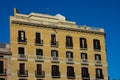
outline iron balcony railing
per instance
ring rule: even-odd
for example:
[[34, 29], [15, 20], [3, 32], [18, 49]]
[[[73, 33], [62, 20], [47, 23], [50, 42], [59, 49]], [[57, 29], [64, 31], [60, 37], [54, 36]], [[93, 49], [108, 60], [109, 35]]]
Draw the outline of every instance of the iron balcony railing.
[[52, 72], [52, 78], [60, 78], [60, 72], [58, 71], [54, 72]]
[[42, 62], [44, 61], [44, 57], [39, 55], [36, 55], [35, 57], [35, 61]]
[[59, 63], [58, 62], [60, 61], [58, 57], [51, 57], [51, 62]]
[[50, 41], [51, 45], [51, 47], [58, 47], [58, 41]]
[[18, 60], [23, 60], [24, 61], [28, 60], [28, 59], [27, 55], [23, 54], [18, 54]]
[[18, 43], [21, 44], [26, 44], [27, 42], [27, 38], [24, 38], [22, 41], [21, 37], [18, 37]]
[[75, 63], [74, 62], [73, 58], [66, 58], [66, 62], [71, 64]]
[[90, 79], [90, 77], [89, 73], [84, 74], [83, 72], [82, 74], [82, 78], [85, 79]]
[[75, 72], [67, 72], [67, 78], [70, 79], [75, 79]]
[[[6, 76], [7, 74], [7, 70], [5, 69], [1, 70], [0, 71], [0, 76]], [[1, 64], [0, 66], [2, 66]]]
[[99, 79], [104, 79], [104, 75], [102, 74], [96, 74], [96, 78]]
[[72, 49], [73, 47], [73, 43], [70, 43], [66, 42], [66, 48]]
[[102, 66], [102, 61], [100, 60], [95, 60], [95, 65], [98, 66]]
[[36, 70], [35, 72], [35, 76], [38, 77], [42, 78], [45, 77], [45, 71]]
[[27, 77], [28, 75], [28, 70], [18, 70], [18, 76], [21, 77]]
[[35, 38], [35, 45], [38, 46], [43, 46], [43, 40], [39, 40], [38, 42]]
[[81, 64], [86, 65], [88, 65], [88, 60], [86, 59], [81, 59]]

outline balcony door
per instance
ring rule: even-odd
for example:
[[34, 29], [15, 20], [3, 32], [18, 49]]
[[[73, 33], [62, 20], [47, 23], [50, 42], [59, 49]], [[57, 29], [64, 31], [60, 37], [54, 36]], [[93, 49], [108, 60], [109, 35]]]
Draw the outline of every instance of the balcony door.
[[20, 54], [24, 54], [25, 51], [23, 47], [19, 47], [18, 52]]
[[89, 75], [88, 71], [88, 68], [84, 67], [82, 67], [82, 77], [89, 77], [88, 73]]
[[18, 31], [18, 39], [20, 42], [24, 42], [25, 40], [25, 31]]
[[69, 51], [66, 52], [66, 57], [69, 58], [73, 58], [73, 53]]
[[25, 63], [20, 63], [19, 66], [20, 74], [25, 74]]
[[35, 38], [36, 42], [37, 43], [41, 43], [41, 34], [40, 33], [36, 33], [36, 40]]
[[0, 73], [3, 73], [4, 71], [4, 62], [2, 61], [0, 61]]
[[70, 36], [66, 36], [66, 46], [71, 46], [72, 48], [73, 44], [72, 45], [73, 42], [72, 37]]
[[52, 75], [57, 76], [59, 75], [59, 66], [56, 65], [52, 65]]
[[37, 71], [42, 71], [42, 65], [41, 64], [37, 64]]
[[74, 67], [70, 66], [67, 66], [67, 75], [70, 76], [74, 76]]
[[55, 34], [51, 34], [51, 43], [52, 45], [56, 45], [56, 35]]

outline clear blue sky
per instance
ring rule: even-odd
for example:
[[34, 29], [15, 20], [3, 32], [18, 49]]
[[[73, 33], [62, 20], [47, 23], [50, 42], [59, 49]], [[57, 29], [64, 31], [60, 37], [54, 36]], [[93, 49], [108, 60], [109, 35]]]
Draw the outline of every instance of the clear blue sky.
[[[120, 51], [119, 53], [120, 48], [119, 45], [120, 45], [119, 41], [120, 41], [120, 4], [120, 0], [0, 0], [0, 38], [0, 42], [5, 42], [9, 43], [9, 16], [12, 16], [13, 14], [13, 8], [16, 7], [20, 13], [27, 14], [28, 14], [31, 12], [41, 13], [45, 14], [49, 13], [50, 15], [54, 15], [58, 13], [62, 14], [62, 15], [66, 16], [67, 20], [74, 21], [79, 25], [86, 25], [96, 27], [100, 27], [105, 29], [106, 33], [106, 37], [107, 53], [108, 66], [109, 76], [112, 78], [120, 79]], [[48, 9], [49, 7], [49, 11]]]

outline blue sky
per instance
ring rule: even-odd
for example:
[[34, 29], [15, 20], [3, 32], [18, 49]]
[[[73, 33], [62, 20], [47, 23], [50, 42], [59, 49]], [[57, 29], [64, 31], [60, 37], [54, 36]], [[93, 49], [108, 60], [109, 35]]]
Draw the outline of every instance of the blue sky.
[[120, 42], [119, 44], [120, 38], [120, 32], [119, 34], [120, 26], [120, 0], [0, 0], [0, 38], [0, 42], [5, 42], [9, 43], [9, 16], [12, 16], [13, 14], [13, 8], [16, 7], [20, 13], [27, 14], [28, 14], [31, 12], [41, 13], [46, 14], [54, 15], [58, 13], [63, 15], [68, 19], [66, 20], [74, 21], [79, 25], [86, 25], [96, 27], [100, 27], [105, 29], [106, 33], [106, 38], [107, 54], [108, 66], [109, 76], [112, 78], [120, 79], [120, 52], [119, 54], [120, 46], [119, 48]]

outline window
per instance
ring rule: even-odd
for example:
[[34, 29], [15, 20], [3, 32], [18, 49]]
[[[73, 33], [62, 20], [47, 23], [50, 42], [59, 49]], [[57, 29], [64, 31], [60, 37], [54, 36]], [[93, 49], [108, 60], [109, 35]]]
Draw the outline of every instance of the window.
[[25, 31], [18, 31], [18, 41], [21, 42], [25, 42]]
[[60, 76], [59, 67], [58, 65], [52, 65], [52, 76]]
[[101, 47], [100, 44], [100, 40], [94, 39], [93, 41], [94, 49], [99, 49], [100, 51]]
[[0, 73], [4, 73], [4, 62], [2, 61], [0, 61]]
[[66, 58], [73, 58], [73, 53], [69, 51], [67, 51], [66, 54]]
[[51, 50], [51, 56], [54, 57], [58, 57], [58, 51], [56, 50]]
[[101, 55], [99, 54], [95, 54], [95, 60], [101, 60]]
[[19, 66], [19, 73], [23, 75], [25, 74], [25, 63], [20, 63]]
[[41, 75], [42, 73], [42, 65], [41, 64], [37, 64], [36, 67], [36, 75]]
[[81, 59], [87, 59], [87, 54], [85, 53], [81, 53]]
[[80, 48], [87, 48], [87, 42], [85, 38], [80, 38]]
[[0, 80], [5, 80], [5, 78], [0, 78]]
[[25, 52], [24, 47], [19, 47], [18, 50], [18, 54], [25, 54]]
[[67, 76], [70, 77], [75, 77], [74, 69], [75, 68], [71, 66], [67, 66]]
[[56, 35], [55, 34], [51, 34], [51, 45], [56, 45]]
[[89, 68], [85, 67], [80, 68], [82, 69], [81, 72], [82, 70], [81, 74], [82, 72], [82, 77], [89, 77], [88, 69]]
[[96, 78], [103, 78], [102, 69], [98, 68], [96, 68]]
[[43, 56], [43, 50], [41, 49], [36, 49], [36, 55], [39, 56]]
[[73, 43], [72, 38], [71, 36], [66, 36], [66, 46], [71, 47], [73, 47]]
[[40, 33], [36, 33], [36, 40], [35, 38], [36, 43], [41, 43], [41, 34]]
[[36, 67], [37, 67], [37, 71], [42, 71], [42, 65], [41, 64], [37, 64]]
[[0, 48], [6, 48], [6, 44], [2, 43], [0, 43]]

